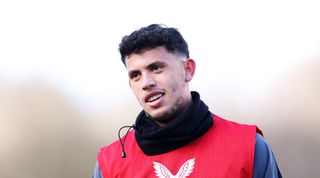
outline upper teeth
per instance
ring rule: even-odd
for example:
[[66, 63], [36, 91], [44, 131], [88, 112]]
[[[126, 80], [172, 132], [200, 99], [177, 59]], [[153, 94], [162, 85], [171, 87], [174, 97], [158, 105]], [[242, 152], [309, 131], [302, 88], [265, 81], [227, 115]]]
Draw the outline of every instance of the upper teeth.
[[155, 100], [161, 97], [162, 95], [163, 94], [158, 94], [156, 95], [155, 95], [149, 98], [148, 101], [150, 102]]

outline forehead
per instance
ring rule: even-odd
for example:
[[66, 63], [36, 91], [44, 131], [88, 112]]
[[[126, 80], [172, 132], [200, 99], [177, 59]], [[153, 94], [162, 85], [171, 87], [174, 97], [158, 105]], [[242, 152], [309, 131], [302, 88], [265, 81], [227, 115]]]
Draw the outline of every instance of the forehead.
[[155, 62], [159, 62], [166, 63], [169, 65], [173, 64], [178, 62], [180, 57], [167, 51], [165, 48], [161, 47], [159, 47], [149, 50], [147, 50], [139, 54], [134, 53], [134, 54], [129, 55], [126, 59], [126, 66], [128, 70], [135, 70], [138, 68], [145, 67]]

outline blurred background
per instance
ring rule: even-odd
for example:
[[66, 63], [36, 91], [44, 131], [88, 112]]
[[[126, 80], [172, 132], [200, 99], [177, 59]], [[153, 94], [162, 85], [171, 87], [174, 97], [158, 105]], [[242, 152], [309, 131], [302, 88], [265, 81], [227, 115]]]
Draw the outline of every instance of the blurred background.
[[215, 114], [233, 121], [257, 125], [262, 129], [276, 156], [280, 168], [284, 177], [297, 178], [305, 177], [312, 178], [318, 177], [318, 168], [320, 157], [320, 28], [320, 3], [316, 1], [272, 1], [225, 1], [221, 2], [165, 0], [155, 2], [146, 0], [92, 1], [59, 0], [53, 1], [29, 0], [0, 1], [0, 178], [84, 178], [91, 177], [99, 148], [116, 140], [118, 129], [124, 125], [131, 125], [140, 109], [128, 85], [126, 69], [121, 62], [117, 49], [122, 37], [141, 27], [154, 23], [162, 23], [179, 29], [189, 44], [191, 57], [197, 61], [196, 75], [190, 84], [192, 90], [198, 91], [203, 99]]

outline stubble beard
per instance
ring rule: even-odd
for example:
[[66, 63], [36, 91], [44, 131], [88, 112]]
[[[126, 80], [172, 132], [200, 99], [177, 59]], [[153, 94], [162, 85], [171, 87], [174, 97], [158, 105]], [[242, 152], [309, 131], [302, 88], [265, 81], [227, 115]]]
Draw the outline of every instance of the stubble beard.
[[158, 125], [163, 126], [176, 119], [180, 113], [181, 114], [183, 112], [186, 106], [184, 104], [184, 97], [183, 93], [177, 92], [180, 91], [179, 88], [183, 88], [184, 87], [181, 83], [180, 86], [176, 86], [176, 85], [172, 87], [172, 93], [176, 94], [178, 96], [172, 105], [168, 109], [158, 116], [155, 116], [157, 117], [151, 115], [145, 111], [148, 116], [149, 117], [158, 124]]
[[168, 123], [176, 118], [180, 114], [183, 109], [182, 107], [183, 107], [181, 103], [182, 103], [182, 99], [180, 96], [169, 109], [159, 116], [155, 117], [146, 112], [149, 117], [153, 120], [160, 125], [163, 125]]

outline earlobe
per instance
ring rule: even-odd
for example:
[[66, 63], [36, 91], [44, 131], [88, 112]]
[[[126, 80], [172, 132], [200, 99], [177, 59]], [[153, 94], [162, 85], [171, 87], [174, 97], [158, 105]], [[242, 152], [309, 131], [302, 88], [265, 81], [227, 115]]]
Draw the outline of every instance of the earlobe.
[[184, 65], [185, 71], [185, 81], [187, 82], [191, 81], [192, 77], [193, 78], [195, 70], [196, 65], [194, 60], [190, 58], [186, 60]]

